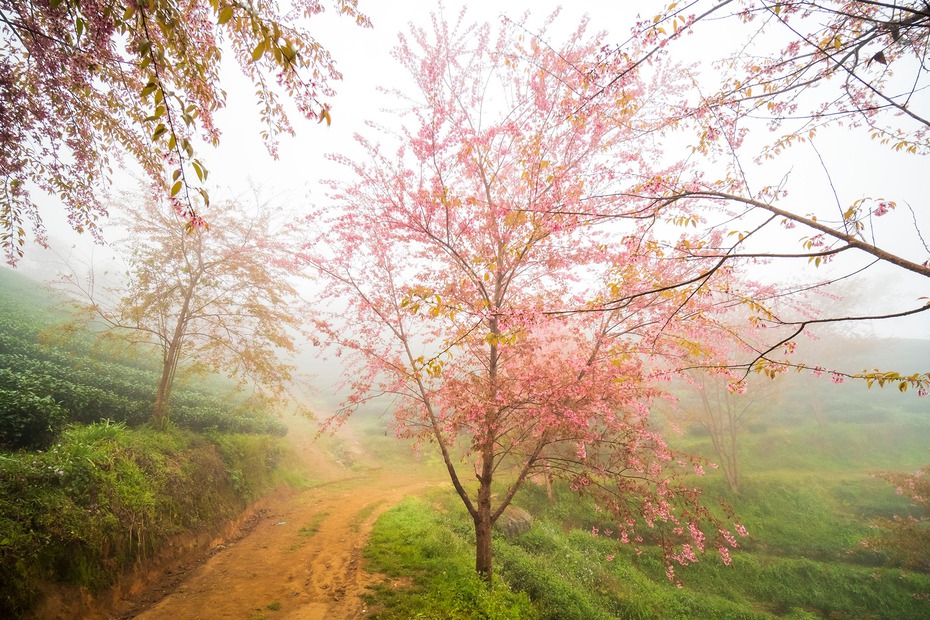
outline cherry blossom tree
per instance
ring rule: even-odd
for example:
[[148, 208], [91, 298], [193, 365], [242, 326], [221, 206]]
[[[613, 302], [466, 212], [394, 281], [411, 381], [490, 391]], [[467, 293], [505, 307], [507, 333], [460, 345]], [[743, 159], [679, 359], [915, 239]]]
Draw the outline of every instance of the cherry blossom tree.
[[162, 354], [162, 373], [155, 392], [151, 421], [161, 430], [169, 423], [172, 388], [178, 370], [224, 372], [257, 389], [264, 396], [276, 400], [286, 396], [295, 368], [282, 357], [296, 351], [295, 339], [301, 332], [301, 323], [294, 310], [301, 300], [294, 286], [289, 237], [275, 221], [272, 211], [258, 203], [252, 210], [230, 201], [218, 203], [205, 213], [215, 225], [191, 228], [186, 219], [169, 205], [149, 197], [124, 202], [125, 222], [129, 236], [116, 246], [126, 260], [128, 281], [101, 287], [93, 270], [87, 277], [74, 269], [64, 279], [68, 288], [83, 298], [82, 310], [88, 319], [104, 323], [113, 335], [137, 344], [154, 345]]
[[[924, 287], [930, 270], [926, 210], [896, 198], [900, 188], [886, 184], [851, 195], [833, 181], [831, 168], [816, 145], [821, 134], [853, 145], [859, 161], [871, 156], [883, 160], [889, 148], [900, 156], [922, 158], [928, 155], [927, 63], [930, 22], [924, 2], [697, 0], [673, 3], [653, 17], [640, 21], [625, 44], [603, 48], [604, 62], [592, 76], [598, 83], [580, 108], [607, 97], [629, 72], [662, 72], [661, 66], [684, 59], [694, 66], [681, 68], [691, 82], [654, 119], [654, 130], [668, 142], [661, 160], [680, 163], [628, 190], [643, 216], [698, 227], [707, 234], [699, 244], [679, 245], [676, 250], [694, 258], [716, 258], [711, 269], [733, 262], [757, 261], [780, 266], [781, 273], [803, 273], [805, 265], [834, 267], [829, 275], [813, 276], [774, 297], [746, 297], [757, 325], [771, 328], [771, 336], [738, 366], [747, 371], [773, 372], [792, 366], [817, 372], [823, 369], [781, 355], [804, 332], [821, 325], [913, 316], [930, 310], [922, 287], [908, 307], [889, 307], [883, 312], [830, 312], [818, 315], [797, 310], [805, 304], [771, 304], [839, 281], [866, 287], [858, 277], [874, 265], [888, 265]], [[903, 391], [911, 387], [924, 396], [930, 386], [930, 372], [903, 375], [893, 371], [865, 370], [859, 373], [832, 372], [835, 381], [851, 376], [878, 385], [893, 384]], [[812, 192], [808, 182], [792, 185], [793, 165], [802, 154], [821, 172], [820, 191]], [[696, 50], [717, 53], [715, 62], [694, 62]], [[615, 217], [586, 208], [587, 217]], [[688, 289], [696, 281], [689, 277], [678, 284]]]
[[[264, 128], [262, 136], [273, 155], [278, 134], [293, 132], [279, 94], [292, 98], [300, 114], [330, 122], [327, 99], [340, 76], [330, 55], [306, 27], [305, 21], [325, 10], [320, 0], [295, 0], [285, 15], [275, 3], [258, 0], [101, 1], [91, 0], [0, 0], [0, 238], [9, 264], [21, 256], [29, 224], [40, 243], [45, 239], [44, 229], [32, 193], [36, 189], [61, 199], [74, 230], [97, 232], [97, 222], [104, 214], [111, 167], [125, 155], [138, 162], [157, 188], [174, 201], [175, 207], [195, 225], [200, 224], [198, 204], [205, 205], [209, 197], [202, 184], [208, 172], [196, 152], [197, 138], [215, 145], [221, 137], [214, 123], [214, 113], [226, 103], [219, 77], [220, 59], [228, 51], [256, 86]], [[333, 9], [367, 27], [368, 19], [356, 10], [357, 0], [332, 0]]]
[[[404, 97], [403, 130], [380, 137], [396, 149], [359, 136], [365, 159], [336, 156], [352, 173], [352, 181], [333, 182], [331, 206], [309, 214], [302, 226], [317, 231], [304, 257], [328, 285], [323, 296], [334, 312], [317, 317], [317, 328], [344, 359], [349, 395], [337, 422], [373, 398], [394, 396], [398, 432], [434, 446], [441, 454], [453, 486], [475, 525], [477, 573], [492, 579], [491, 529], [525, 482], [536, 474], [553, 474], [615, 516], [618, 539], [640, 543], [649, 527], [664, 544], [668, 564], [696, 562], [698, 553], [716, 546], [726, 561], [735, 537], [699, 503], [697, 490], [675, 483], [675, 474], [701, 465], [671, 451], [649, 422], [649, 404], [679, 365], [720, 362], [720, 352], [736, 338], [716, 317], [740, 292], [750, 294], [732, 267], [724, 266], [701, 278], [704, 291], [667, 287], [711, 267], [713, 259], [681, 258], [665, 237], [668, 230], [625, 198], [625, 187], [651, 175], [648, 137], [640, 130], [651, 105], [661, 106], [663, 93], [630, 71], [611, 93], [579, 108], [597, 85], [591, 76], [606, 62], [585, 23], [561, 46], [540, 45], [523, 23], [505, 21], [500, 27], [469, 25], [463, 14], [451, 25], [434, 16], [431, 29], [414, 28], [394, 52], [415, 85]], [[592, 209], [614, 218], [592, 220], [579, 213]], [[593, 311], [558, 312], [566, 306]]]

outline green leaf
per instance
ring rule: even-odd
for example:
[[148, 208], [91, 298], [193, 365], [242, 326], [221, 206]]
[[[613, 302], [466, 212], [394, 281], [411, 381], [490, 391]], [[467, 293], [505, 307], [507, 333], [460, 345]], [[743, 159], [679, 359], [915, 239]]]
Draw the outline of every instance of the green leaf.
[[159, 124], [156, 128], [152, 136], [152, 141], [156, 141], [168, 131], [164, 124]]
[[222, 25], [226, 23], [233, 17], [234, 11], [232, 6], [227, 6], [220, 11], [218, 15], [218, 24]]
[[175, 182], [171, 189], [171, 193], [170, 194], [172, 197], [177, 195], [180, 191], [182, 187], [182, 181], [178, 180], [180, 181]]
[[151, 41], [147, 40], [143, 40], [139, 45], [138, 50], [140, 55], [144, 56], [148, 56], [151, 51], [152, 47]]

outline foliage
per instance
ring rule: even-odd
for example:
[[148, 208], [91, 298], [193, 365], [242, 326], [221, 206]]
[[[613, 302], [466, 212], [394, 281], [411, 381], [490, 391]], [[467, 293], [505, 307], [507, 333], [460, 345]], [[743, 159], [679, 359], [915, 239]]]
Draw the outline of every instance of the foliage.
[[64, 415], [60, 406], [49, 396], [38, 396], [31, 390], [20, 387], [15, 390], [0, 389], [0, 448], [12, 449], [27, 448], [43, 448], [50, 444], [58, 434], [64, 422]]
[[[92, 423], [107, 420], [139, 426], [149, 419], [159, 373], [148, 360], [128, 357], [122, 353], [115, 355], [99, 349], [100, 342], [91, 332], [65, 330], [66, 316], [47, 308], [62, 301], [38, 294], [42, 288], [11, 272], [3, 272], [0, 302], [0, 389], [17, 394], [4, 411], [30, 411], [41, 416], [41, 421], [31, 436], [34, 447], [42, 447], [53, 441], [56, 433], [47, 433], [45, 429], [58, 430], [63, 422]], [[195, 389], [187, 384], [175, 394], [175, 421], [179, 426], [202, 431], [212, 429], [223, 432], [285, 434], [287, 429], [278, 419], [268, 414], [262, 403], [220, 398], [218, 392]], [[11, 417], [4, 417], [1, 432], [19, 435]], [[61, 416], [54, 415], [46, 402], [46, 397], [61, 410]], [[46, 337], [49, 332], [56, 335], [50, 340]], [[21, 414], [16, 420], [25, 421]]]
[[[636, 191], [644, 216], [667, 222], [691, 222], [706, 234], [720, 233], [719, 241], [678, 247], [693, 257], [714, 258], [722, 265], [746, 260], [774, 262], [783, 274], [830, 263], [833, 269], [785, 291], [796, 297], [840, 279], [860, 290], [869, 286], [865, 268], [880, 263], [923, 287], [930, 273], [926, 210], [911, 207], [902, 188], [879, 177], [877, 187], [833, 183], [851, 162], [879, 162], [885, 167], [930, 153], [930, 120], [925, 93], [929, 85], [926, 58], [930, 36], [930, 23], [923, 0], [887, 3], [852, 0], [766, 2], [761, 0], [701, 1], [669, 4], [663, 12], [639, 23], [629, 44], [610, 48], [612, 57], [625, 59], [626, 65], [599, 76], [606, 85], [622, 79], [627, 71], [689, 57], [706, 42], [721, 50], [710, 72], [694, 66], [689, 72], [693, 87], [680, 92], [679, 102], [667, 107], [659, 123], [668, 137], [686, 132], [692, 141], [686, 155], [668, 154], [682, 165], [673, 174], [657, 175], [652, 184]], [[930, 305], [918, 292], [904, 307], [882, 298], [880, 311], [829, 309], [818, 317], [784, 306], [785, 296], [744, 299], [759, 324], [771, 329], [769, 339], [740, 362], [743, 369], [771, 373], [790, 366], [819, 373], [824, 369], [818, 362], [797, 362], [789, 356], [799, 334], [829, 324], [845, 325], [868, 318], [893, 319], [928, 312]], [[930, 381], [925, 368], [913, 373], [869, 368], [832, 373], [833, 379], [856, 378], [871, 385], [889, 385], [927, 395]], [[842, 143], [834, 162], [817, 147]], [[823, 172], [820, 176], [805, 175], [793, 169], [803, 166]], [[596, 91], [592, 98], [612, 97], [609, 87]]]
[[512, 593], [504, 581], [498, 580], [492, 585], [483, 582], [474, 572], [469, 555], [470, 543], [462, 539], [461, 533], [451, 530], [440, 515], [429, 511], [428, 504], [419, 499], [408, 499], [381, 515], [376, 523], [365, 551], [369, 569], [393, 577], [410, 578], [413, 582], [409, 587], [393, 588], [385, 584], [377, 586], [368, 598], [373, 618], [406, 618], [461, 619], [470, 618], [505, 619], [530, 619], [536, 616], [525, 595]]
[[[692, 489], [678, 488], [671, 477], [689, 464], [671, 453], [648, 422], [648, 404], [672, 369], [691, 363], [717, 363], [730, 332], [717, 321], [727, 299], [665, 288], [708, 267], [711, 272], [696, 279], [736, 295], [760, 292], [731, 269], [717, 271], [711, 262], [675, 260], [651, 220], [640, 218], [624, 196], [628, 185], [637, 186], [652, 173], [639, 131], [646, 104], [662, 103], [634, 70], [615, 85], [611, 95], [582, 106], [595, 88], [587, 74], [603, 68], [596, 39], [581, 24], [562, 46], [543, 46], [519, 36], [528, 26], [505, 21], [496, 34], [489, 25], [447, 24], [434, 17], [432, 30], [414, 28], [395, 53], [416, 84], [395, 153], [359, 137], [369, 160], [342, 159], [354, 178], [334, 185], [333, 208], [308, 216], [306, 225], [319, 229], [309, 261], [330, 283], [324, 295], [340, 311], [317, 323], [335, 347], [352, 353], [345, 415], [384, 392], [399, 397], [396, 416], [399, 434], [435, 445], [476, 530], [476, 569], [490, 579], [492, 572], [491, 528], [526, 479], [536, 475], [555, 476], [637, 526], [663, 528], [670, 561], [709, 549], [726, 549], [732, 536], [701, 507]], [[611, 300], [606, 314], [588, 313], [590, 300]], [[613, 216], [610, 226], [591, 225], [587, 212]], [[504, 478], [510, 484], [495, 500], [491, 487]]]
[[133, 342], [154, 344], [162, 357], [161, 376], [155, 385], [152, 421], [161, 428], [169, 421], [172, 390], [178, 369], [194, 374], [198, 369], [223, 372], [254, 385], [260, 392], [278, 398], [285, 394], [294, 368], [281, 360], [282, 354], [293, 353], [301, 322], [293, 310], [299, 301], [288, 262], [290, 236], [276, 229], [271, 211], [260, 204], [250, 215], [231, 202], [209, 211], [214, 224], [212, 228], [190, 227], [180, 214], [149, 197], [128, 208], [132, 218], [126, 221], [130, 237], [124, 250], [129, 280], [106, 291], [96, 291], [94, 273], [86, 281], [73, 271], [65, 283], [83, 294], [90, 307], [78, 307], [95, 319], [102, 320], [115, 334]]
[[[341, 78], [329, 53], [306, 27], [306, 20], [325, 10], [320, 0], [296, 0], [287, 14], [273, 4], [248, 0], [231, 3], [219, 0], [86, 2], [79, 0], [3, 0], [0, 4], [0, 128], [0, 237], [8, 262], [15, 262], [25, 241], [27, 220], [40, 242], [45, 236], [30, 184], [62, 200], [74, 229], [97, 231], [97, 219], [107, 213], [104, 205], [112, 164], [126, 154], [138, 162], [162, 193], [195, 225], [204, 222], [196, 201], [209, 202], [202, 184], [208, 173], [194, 150], [198, 138], [217, 145], [221, 133], [214, 123], [214, 113], [226, 103], [220, 83], [220, 60], [228, 49], [257, 88], [265, 142], [274, 155], [277, 135], [293, 132], [277, 89], [292, 99], [303, 116], [330, 121], [329, 105], [323, 100], [333, 95], [331, 83]], [[333, 0], [334, 10], [368, 27], [368, 19], [357, 11], [356, 0]]]
[[166, 537], [186, 529], [209, 527], [243, 509], [246, 500], [269, 487], [282, 446], [270, 437], [219, 436], [220, 446], [188, 432], [155, 433], [150, 430], [131, 430], [119, 423], [69, 427], [48, 451], [0, 453], [0, 612], [5, 617], [17, 617], [35, 600], [40, 582], [55, 581], [78, 585], [95, 591], [107, 585], [138, 558], [152, 554]]

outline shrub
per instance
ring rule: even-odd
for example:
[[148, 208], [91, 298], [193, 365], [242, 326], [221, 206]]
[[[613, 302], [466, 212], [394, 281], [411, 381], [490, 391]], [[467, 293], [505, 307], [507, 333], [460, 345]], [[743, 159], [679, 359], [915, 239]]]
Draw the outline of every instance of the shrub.
[[65, 420], [65, 415], [61, 407], [49, 396], [41, 397], [29, 390], [15, 391], [0, 389], [0, 446], [11, 449], [32, 448], [39, 449], [47, 447], [57, 437]]
[[218, 436], [215, 442], [186, 431], [131, 430], [122, 424], [101, 424], [68, 426], [48, 451], [0, 453], [0, 618], [14, 618], [24, 613], [35, 600], [40, 582], [49, 581], [73, 584], [94, 592], [110, 584], [116, 576], [138, 558], [154, 551], [166, 537], [186, 529], [219, 522], [240, 512], [249, 498], [278, 482], [271, 472], [282, 455], [280, 440], [266, 436]]

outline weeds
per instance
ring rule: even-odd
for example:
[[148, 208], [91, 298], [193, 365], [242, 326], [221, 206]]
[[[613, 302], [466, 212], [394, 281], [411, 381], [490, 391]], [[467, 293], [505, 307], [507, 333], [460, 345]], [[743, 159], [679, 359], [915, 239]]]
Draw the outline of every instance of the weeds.
[[[137, 559], [150, 555], [167, 536], [235, 516], [246, 504], [248, 498], [276, 482], [272, 471], [282, 452], [277, 439], [260, 436], [225, 436], [218, 445], [190, 432], [175, 429], [164, 432], [128, 429], [122, 424], [102, 423], [67, 428], [49, 450], [0, 454], [0, 617], [15, 617], [27, 610], [37, 595], [38, 583], [49, 580], [73, 584], [96, 591], [110, 584], [117, 575]], [[237, 472], [241, 482], [236, 489], [231, 471]]]
[[320, 526], [325, 518], [329, 516], [329, 512], [322, 512], [314, 515], [309, 523], [299, 529], [298, 534], [303, 537], [311, 537], [319, 531]]

